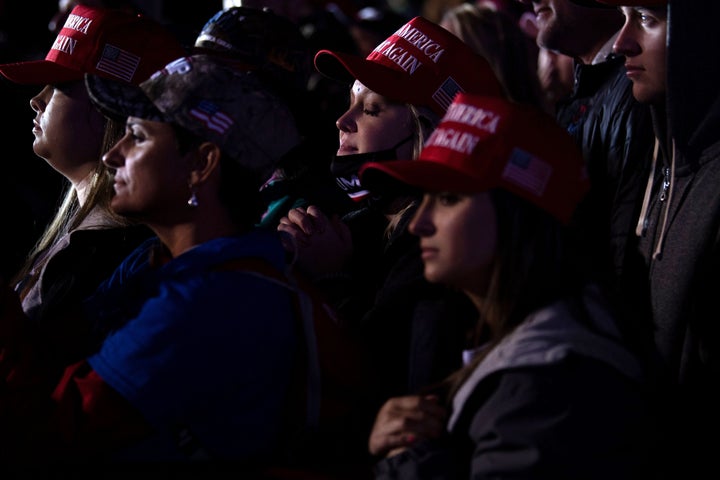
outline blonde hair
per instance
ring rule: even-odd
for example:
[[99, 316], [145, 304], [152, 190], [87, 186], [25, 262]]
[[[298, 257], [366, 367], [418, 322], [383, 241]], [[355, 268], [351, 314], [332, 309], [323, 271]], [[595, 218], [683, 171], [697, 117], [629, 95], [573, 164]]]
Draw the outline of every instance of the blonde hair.
[[[412, 120], [413, 141], [412, 160], [417, 159], [427, 139], [440, 121], [440, 117], [428, 107], [407, 104]], [[407, 212], [416, 206], [417, 200], [411, 197], [404, 196], [397, 199], [393, 204], [393, 213], [389, 215], [389, 222], [385, 230], [385, 237], [389, 238], [392, 233], [399, 224], [401, 220]]]
[[[67, 186], [57, 213], [51, 220], [28, 255], [25, 262], [13, 279], [14, 286], [22, 281], [22, 287], [19, 298], [23, 299], [38, 279], [42, 267], [47, 260], [44, 256], [45, 252], [58, 242], [62, 238], [81, 224], [93, 210], [99, 208], [110, 222], [118, 226], [130, 226], [132, 222], [114, 213], [110, 208], [110, 202], [114, 193], [112, 176], [108, 167], [99, 159], [90, 180], [86, 201], [81, 206], [75, 189], [71, 183]], [[110, 119], [106, 119], [101, 152], [106, 152], [123, 136], [125, 128], [125, 122]]]
[[412, 117], [413, 125], [412, 127], [414, 136], [413, 143], [413, 159], [418, 158], [426, 140], [435, 128], [440, 123], [440, 117], [434, 111], [427, 107], [408, 104], [409, 109]]
[[464, 3], [447, 10], [439, 24], [458, 37], [478, 54], [487, 60], [501, 85], [506, 96], [512, 101], [542, 106], [541, 86], [537, 74], [537, 51], [532, 50], [534, 43], [522, 30], [510, 15], [486, 6], [479, 6], [472, 3]]

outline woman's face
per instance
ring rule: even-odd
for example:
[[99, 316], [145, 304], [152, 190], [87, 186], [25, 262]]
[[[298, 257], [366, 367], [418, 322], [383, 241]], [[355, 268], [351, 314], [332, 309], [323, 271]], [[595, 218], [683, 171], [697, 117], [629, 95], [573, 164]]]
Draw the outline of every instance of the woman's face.
[[115, 170], [114, 184], [115, 194], [110, 207], [117, 213], [141, 220], [151, 225], [159, 223], [171, 224], [178, 221], [178, 215], [185, 215], [188, 209], [182, 208], [186, 203], [190, 195], [189, 184], [190, 166], [188, 158], [180, 153], [176, 141], [175, 132], [170, 124], [128, 117], [125, 135], [102, 157], [107, 166]]
[[55, 169], [73, 182], [80, 181], [95, 168], [100, 158], [105, 125], [105, 120], [90, 102], [84, 83], [80, 80], [53, 86], [49, 84], [30, 100], [30, 106], [36, 114], [33, 123], [34, 142], [33, 147], [35, 154], [44, 159]]
[[625, 56], [626, 75], [633, 83], [633, 96], [639, 101], [644, 103], [661, 104], [665, 102], [667, 63], [666, 59], [667, 51], [667, 8], [621, 7], [622, 12], [625, 16], [625, 23], [614, 43], [614, 51]]
[[410, 232], [420, 237], [420, 243], [424, 268], [424, 275], [428, 281], [449, 285], [470, 293], [481, 295], [487, 286], [492, 265], [497, 249], [497, 227], [495, 210], [489, 193], [459, 194], [442, 192], [440, 193], [426, 193], [409, 226]]
[[[392, 148], [405, 139], [412, 136], [414, 131], [412, 114], [407, 105], [391, 101], [369, 89], [359, 82], [355, 81], [350, 92], [350, 105], [347, 111], [339, 117], [336, 123], [339, 133], [339, 148], [337, 152], [338, 156], [376, 152]], [[413, 141], [408, 141], [397, 147], [397, 159], [412, 159]]]

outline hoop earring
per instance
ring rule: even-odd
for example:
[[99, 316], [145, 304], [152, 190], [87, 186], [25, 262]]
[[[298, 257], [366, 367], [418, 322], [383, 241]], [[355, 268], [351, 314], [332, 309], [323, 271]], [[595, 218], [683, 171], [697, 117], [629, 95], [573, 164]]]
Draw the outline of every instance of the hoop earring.
[[195, 187], [196, 186], [190, 185], [191, 195], [187, 202], [187, 205], [193, 208], [196, 208], [199, 204], [196, 194]]

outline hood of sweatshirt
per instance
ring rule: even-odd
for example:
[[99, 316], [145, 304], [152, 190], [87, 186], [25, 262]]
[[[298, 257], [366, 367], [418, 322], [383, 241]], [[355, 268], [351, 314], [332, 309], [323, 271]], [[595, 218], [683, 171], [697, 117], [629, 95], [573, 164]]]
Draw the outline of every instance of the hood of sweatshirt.
[[453, 411], [447, 428], [451, 430], [461, 413], [465, 403], [479, 383], [493, 373], [522, 367], [545, 366], [561, 362], [571, 355], [580, 355], [603, 362], [629, 378], [640, 381], [643, 377], [644, 371], [642, 364], [624, 345], [614, 319], [606, 307], [602, 296], [595, 287], [587, 287], [582, 299], [591, 327], [585, 326], [575, 315], [567, 302], [558, 302], [536, 312], [529, 317], [487, 354], [460, 388], [453, 399]]
[[[658, 227], [651, 258], [656, 259], [662, 256], [666, 230], [673, 214], [671, 210], [672, 199], [678, 189], [676, 179], [683, 177], [690, 178], [701, 163], [717, 156], [703, 156], [703, 152], [719, 141], [720, 123], [720, 62], [715, 61], [715, 49], [720, 41], [720, 32], [715, 23], [720, 14], [720, 2], [692, 2], [684, 0], [669, 0], [668, 6], [666, 103], [661, 106], [653, 106], [653, 119], [656, 136], [656, 142], [652, 165], [636, 230], [640, 236], [647, 224], [647, 212], [654, 192], [664, 199], [658, 222]], [[655, 192], [653, 188], [657, 175], [662, 175], [662, 192]]]
[[720, 64], [717, 60], [717, 47], [720, 43], [720, 31], [717, 27], [717, 21], [720, 16], [720, 1], [704, 1], [670, 0], [668, 14], [667, 112], [670, 131], [674, 139], [675, 147], [684, 159], [677, 158], [678, 162], [691, 162], [696, 160], [701, 152], [717, 140], [720, 132]]

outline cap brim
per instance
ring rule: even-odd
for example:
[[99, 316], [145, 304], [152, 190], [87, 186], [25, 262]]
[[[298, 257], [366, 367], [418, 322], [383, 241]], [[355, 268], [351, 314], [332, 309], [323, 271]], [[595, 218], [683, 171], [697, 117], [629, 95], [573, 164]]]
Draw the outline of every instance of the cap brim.
[[163, 115], [153, 104], [140, 87], [122, 82], [104, 78], [89, 74], [84, 77], [90, 100], [100, 112], [109, 117], [118, 120], [123, 120], [130, 116], [137, 117], [149, 120], [164, 121]]
[[356, 79], [371, 90], [378, 92], [383, 92], [383, 96], [396, 101], [411, 103], [424, 103], [424, 95], [414, 92], [412, 88], [408, 88], [407, 80], [407, 74], [355, 55], [327, 50], [319, 50], [314, 59], [315, 67], [320, 73], [330, 78], [350, 84]]
[[56, 63], [44, 60], [20, 62], [0, 65], [0, 73], [10, 81], [21, 84], [36, 85], [47, 85], [82, 80], [84, 76], [83, 72], [71, 69], [61, 66]]
[[433, 161], [419, 160], [396, 160], [398, 161], [370, 162], [364, 165], [359, 172], [361, 184], [366, 188], [370, 190], [387, 189], [393, 179], [409, 186], [425, 191], [446, 191], [472, 193], [484, 191], [488, 188], [481, 179], [475, 178], [448, 166]]

